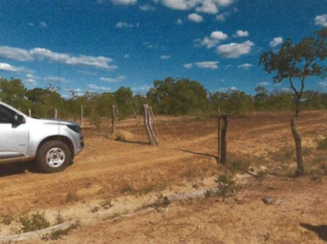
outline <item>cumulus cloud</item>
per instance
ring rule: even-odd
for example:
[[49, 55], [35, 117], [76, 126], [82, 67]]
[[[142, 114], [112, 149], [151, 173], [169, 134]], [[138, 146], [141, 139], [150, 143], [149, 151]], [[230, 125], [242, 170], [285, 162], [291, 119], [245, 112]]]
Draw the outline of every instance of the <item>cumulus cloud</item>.
[[65, 82], [69, 82], [68, 80], [62, 77], [58, 77], [52, 76], [50, 77], [45, 77], [44, 80], [51, 82], [59, 82], [63, 83]]
[[106, 82], [113, 83], [120, 82], [124, 80], [125, 80], [126, 77], [124, 76], [119, 76], [115, 78], [111, 78], [101, 77], [100, 80]]
[[139, 27], [140, 25], [139, 23], [135, 24], [136, 25], [125, 22], [119, 22], [116, 24], [116, 28], [130, 28]]
[[248, 63], [244, 63], [244, 64], [238, 66], [238, 68], [246, 69], [250, 69], [253, 65]]
[[169, 55], [163, 55], [159, 57], [163, 60], [171, 59], [170, 58], [172, 57]]
[[248, 40], [248, 41], [241, 43], [232, 43], [218, 46], [216, 52], [220, 55], [227, 58], [237, 58], [243, 55], [245, 55], [250, 53], [252, 48], [254, 45], [254, 43]]
[[187, 18], [189, 21], [197, 23], [201, 23], [203, 21], [203, 17], [200, 15], [196, 13], [191, 13], [193, 14], [189, 14]]
[[129, 56], [131, 55], [128, 54], [124, 55], [125, 60], [126, 59], [129, 59], [131, 57]]
[[140, 10], [145, 12], [154, 11], [156, 10], [156, 8], [148, 4], [144, 4], [146, 5], [139, 6], [139, 8]]
[[176, 23], [179, 25], [182, 25], [183, 23], [182, 19], [179, 18]]
[[210, 37], [205, 37], [202, 41], [201, 39], [195, 40], [196, 45], [205, 46], [209, 49], [218, 45], [220, 42], [225, 40], [228, 39], [228, 35], [220, 31], [215, 31], [211, 33]]
[[204, 62], [199, 62], [184, 64], [184, 68], [189, 69], [190, 69], [194, 66], [195, 66], [202, 69], [210, 69], [214, 70], [219, 68], [218, 65], [218, 61], [202, 61]]
[[237, 37], [248, 37], [249, 36], [249, 32], [248, 31], [238, 30], [235, 35]]
[[258, 83], [258, 86], [268, 86], [270, 84], [267, 82], [262, 82]]
[[233, 0], [156, 0], [156, 2], [160, 2], [165, 6], [172, 9], [181, 10], [190, 10], [194, 9], [197, 12], [211, 14], [216, 14], [219, 12], [219, 8], [224, 7], [226, 7], [230, 5], [235, 1]]
[[101, 56], [96, 57], [83, 55], [75, 56], [69, 54], [52, 52], [51, 50], [43, 48], [36, 48], [28, 50], [17, 48], [10, 47], [6, 46], [0, 46], [0, 57], [20, 61], [47, 60], [50, 62], [62, 63], [67, 65], [78, 66], [86, 66], [105, 69], [112, 70], [117, 68], [117, 66], [109, 64], [113, 61], [113, 59]]
[[273, 39], [270, 43], [271, 48], [272, 47], [275, 47], [281, 44], [282, 42], [283, 44], [283, 38], [281, 37], [277, 37]]
[[320, 25], [324, 27], [327, 27], [327, 14], [323, 15], [317, 16], [315, 18], [315, 23], [316, 25]]
[[88, 84], [88, 87], [91, 89], [98, 90], [109, 91], [112, 89], [108, 87], [99, 86], [95, 84]]
[[[117, 5], [133, 5], [138, 1], [136, 0], [111, 0], [112, 2], [113, 3]], [[102, 0], [101, 2], [103, 2]]]
[[216, 31], [212, 32], [210, 36], [211, 38], [211, 39], [219, 41], [226, 40], [228, 37], [228, 35], [220, 31]]
[[21, 61], [31, 61], [34, 59], [30, 52], [29, 51], [24, 49], [11, 47], [5, 46], [0, 46], [0, 57], [14, 60]]
[[187, 69], [191, 69], [193, 66], [193, 64], [191, 63], [187, 63], [189, 64], [184, 64], [183, 67]]
[[195, 8], [196, 13], [197, 12], [211, 14], [217, 14], [218, 12], [218, 8], [215, 2], [211, 0], [204, 0], [202, 3], [202, 5]]
[[0, 63], [0, 71], [16, 72], [19, 72], [24, 71], [24, 68], [20, 67], [18, 67], [11, 65], [7, 63]]

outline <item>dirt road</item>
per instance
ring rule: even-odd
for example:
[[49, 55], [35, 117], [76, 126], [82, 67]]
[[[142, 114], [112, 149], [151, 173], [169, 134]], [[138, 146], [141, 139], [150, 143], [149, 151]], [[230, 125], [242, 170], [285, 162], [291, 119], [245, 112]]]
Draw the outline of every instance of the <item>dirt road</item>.
[[[52, 175], [46, 175], [28, 172], [17, 174], [11, 174], [10, 167], [0, 167], [0, 216], [12, 216], [14, 222], [8, 226], [1, 223], [0, 236], [18, 232], [18, 217], [25, 212], [44, 211], [51, 220], [59, 210], [65, 213], [67, 219], [74, 218], [81, 220], [82, 226], [61, 240], [53, 241], [60, 243], [242, 243], [324, 243], [321, 239], [327, 240], [324, 227], [326, 217], [326, 180], [323, 176], [314, 181], [310, 177], [294, 180], [284, 176], [294, 173], [294, 162], [293, 143], [289, 126], [289, 115], [278, 116], [271, 114], [231, 119], [228, 137], [228, 145], [230, 161], [240, 164], [246, 160], [254, 167], [265, 166], [272, 175], [280, 175], [267, 177], [261, 181], [249, 180], [248, 185], [238, 191], [237, 195], [223, 200], [219, 198], [183, 203], [175, 203], [166, 208], [124, 218], [102, 220], [100, 214], [87, 224], [83, 225], [83, 218], [90, 215], [89, 210], [104, 201], [125, 198], [129, 201], [129, 196], [140, 203], [148, 198], [154, 198], [161, 192], [173, 193], [179, 189], [195, 189], [206, 184], [213, 184], [213, 176], [221, 173], [224, 169], [216, 164], [216, 121], [212, 118], [173, 118], [163, 117], [158, 119], [160, 146], [156, 148], [146, 145], [147, 139], [141, 119], [133, 119], [119, 122], [119, 128], [133, 133], [134, 139], [128, 142], [114, 141], [98, 135], [92, 130], [85, 130], [86, 148], [75, 160], [73, 165], [64, 172]], [[314, 172], [327, 163], [326, 156], [316, 150], [317, 141], [327, 134], [326, 113], [312, 112], [304, 115], [298, 122], [298, 128], [304, 139], [304, 152], [308, 170]], [[267, 194], [282, 199], [283, 205], [266, 206], [260, 199]], [[110, 129], [106, 123], [102, 133]], [[122, 203], [117, 201], [116, 207]]]

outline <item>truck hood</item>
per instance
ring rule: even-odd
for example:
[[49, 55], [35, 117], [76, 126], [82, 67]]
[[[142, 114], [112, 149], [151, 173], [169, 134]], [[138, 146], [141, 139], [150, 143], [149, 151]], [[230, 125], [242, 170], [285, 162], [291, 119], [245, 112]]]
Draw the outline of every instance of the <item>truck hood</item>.
[[69, 125], [80, 126], [75, 122], [66, 120], [56, 119], [37, 119], [41, 122], [45, 124], [60, 125]]

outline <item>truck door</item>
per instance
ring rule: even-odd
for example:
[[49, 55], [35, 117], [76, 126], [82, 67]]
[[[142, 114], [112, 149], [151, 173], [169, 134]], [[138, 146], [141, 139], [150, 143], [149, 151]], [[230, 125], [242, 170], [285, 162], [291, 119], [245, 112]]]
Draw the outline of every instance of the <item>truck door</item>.
[[28, 129], [26, 124], [14, 125], [13, 123], [16, 112], [0, 104], [0, 158], [8, 158], [22, 156], [26, 156], [28, 147]]

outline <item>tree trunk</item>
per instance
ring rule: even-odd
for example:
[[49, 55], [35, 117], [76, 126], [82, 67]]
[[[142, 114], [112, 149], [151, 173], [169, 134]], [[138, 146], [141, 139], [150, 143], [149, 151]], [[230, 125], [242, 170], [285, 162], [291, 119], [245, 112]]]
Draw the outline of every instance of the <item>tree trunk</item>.
[[149, 140], [150, 144], [153, 146], [158, 146], [158, 142], [155, 137], [154, 134], [153, 129], [151, 124], [150, 107], [149, 105], [145, 104], [144, 105], [144, 122], [147, 133]]
[[221, 117], [220, 110], [218, 107], [218, 163], [220, 162], [221, 158]]
[[223, 117], [223, 121], [224, 123], [222, 128], [221, 137], [221, 162], [222, 164], [226, 164], [227, 162], [227, 129], [228, 129], [229, 119], [227, 115], [224, 115]]
[[300, 109], [300, 105], [301, 97], [299, 96], [297, 96], [296, 101], [296, 115], [295, 115], [297, 119], [299, 117]]
[[300, 135], [298, 133], [296, 127], [295, 121], [292, 117], [291, 122], [291, 127], [292, 133], [295, 143], [296, 148], [297, 164], [297, 168], [296, 175], [299, 176], [303, 175], [304, 173], [304, 165], [302, 153], [302, 139]]
[[115, 134], [116, 130], [116, 106], [114, 105], [112, 105], [112, 134]]

